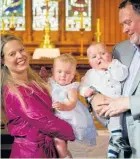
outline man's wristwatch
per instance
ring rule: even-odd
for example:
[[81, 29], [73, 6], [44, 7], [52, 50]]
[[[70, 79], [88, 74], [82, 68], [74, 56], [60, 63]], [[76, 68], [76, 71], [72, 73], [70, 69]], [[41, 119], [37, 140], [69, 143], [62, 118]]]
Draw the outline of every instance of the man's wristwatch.
[[90, 104], [93, 98], [96, 94], [100, 93], [95, 87], [91, 86], [90, 85], [90, 89], [92, 89], [96, 92], [94, 94], [89, 97], [87, 97], [87, 100]]
[[91, 102], [94, 96], [100, 92], [97, 92], [95, 93], [89, 97], [86, 98], [89, 104], [90, 103], [91, 105]]

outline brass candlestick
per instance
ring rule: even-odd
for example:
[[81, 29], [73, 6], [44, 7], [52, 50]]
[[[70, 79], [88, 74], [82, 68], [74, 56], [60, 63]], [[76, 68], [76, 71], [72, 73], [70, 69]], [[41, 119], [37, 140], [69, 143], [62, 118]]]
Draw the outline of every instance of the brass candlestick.
[[10, 16], [10, 21], [9, 30], [12, 32], [14, 32], [16, 28], [15, 23], [15, 17], [13, 12], [11, 18]]
[[43, 40], [43, 41], [40, 46], [42, 48], [55, 48], [54, 44], [52, 44], [50, 34], [50, 30], [49, 15], [49, 8], [48, 3], [51, 1], [49, 0], [45, 0], [46, 4], [46, 23], [44, 31], [45, 33]]
[[84, 44], [83, 39], [85, 28], [80, 28], [81, 39], [80, 44], [80, 57], [83, 57], [83, 51], [84, 53], [83, 49], [84, 51], [83, 46]]
[[2, 28], [1, 35], [5, 35], [6, 34], [5, 27], [5, 23], [3, 18], [2, 20]]
[[83, 49], [84, 41], [83, 43], [83, 38], [85, 29], [84, 26], [84, 22], [83, 13], [81, 11], [80, 18], [81, 18], [80, 21], [80, 32], [81, 36], [80, 47], [80, 57], [83, 57], [83, 51], [84, 53]]
[[51, 41], [50, 38], [51, 40], [50, 35], [50, 23], [48, 22], [46, 22], [45, 31], [44, 39], [40, 46], [42, 48], [55, 48], [54, 43], [53, 45]]

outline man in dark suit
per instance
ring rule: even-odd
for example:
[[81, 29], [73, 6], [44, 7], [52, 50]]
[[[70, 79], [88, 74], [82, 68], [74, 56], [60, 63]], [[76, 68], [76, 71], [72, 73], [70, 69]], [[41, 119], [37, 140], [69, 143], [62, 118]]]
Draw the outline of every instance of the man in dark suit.
[[98, 93], [93, 95], [93, 96], [90, 101], [95, 112], [100, 116], [112, 116], [123, 113], [123, 125], [124, 137], [129, 140], [128, 141], [130, 145], [132, 150], [131, 154], [126, 156], [123, 153], [123, 158], [127, 157], [134, 158], [140, 158], [140, 0], [124, 0], [120, 3], [119, 10], [119, 18], [120, 22], [123, 26], [123, 32], [129, 35], [129, 40], [124, 41], [120, 43], [115, 46], [113, 51], [114, 57], [118, 59], [124, 64], [129, 67], [129, 75], [127, 79], [125, 81], [123, 85], [122, 95], [120, 98], [114, 99], [110, 99]]

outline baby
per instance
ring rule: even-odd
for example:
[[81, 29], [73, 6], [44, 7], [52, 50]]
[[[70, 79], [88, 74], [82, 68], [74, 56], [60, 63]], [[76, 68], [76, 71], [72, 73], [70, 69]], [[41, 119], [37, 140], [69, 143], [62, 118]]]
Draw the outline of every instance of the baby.
[[[93, 119], [87, 108], [78, 100], [78, 93], [79, 83], [77, 82], [73, 82], [74, 76], [75, 78], [76, 68], [76, 61], [74, 57], [69, 54], [63, 54], [55, 58], [52, 71], [52, 78], [50, 78], [49, 82], [51, 86], [51, 92], [53, 103], [53, 107], [55, 111], [56, 116], [64, 120], [69, 123], [72, 127], [74, 131], [77, 142], [78, 141], [87, 145], [92, 146], [96, 145], [96, 129], [93, 122]], [[59, 154], [59, 157], [64, 158], [68, 158], [72, 157], [68, 151], [67, 148], [67, 143], [60, 139], [56, 138], [54, 139], [56, 147], [56, 148]]]
[[[128, 75], [128, 68], [117, 60], [112, 58], [112, 54], [108, 52], [107, 47], [102, 43], [92, 43], [87, 50], [87, 55], [89, 62], [90, 65], [92, 69], [88, 70], [81, 82], [80, 90], [80, 94], [85, 97], [89, 97], [91, 96], [97, 91], [109, 97], [114, 98], [121, 96], [121, 81], [125, 80]], [[108, 157], [111, 158], [117, 158], [118, 154], [121, 149], [125, 151], [129, 151], [130, 149], [129, 145], [126, 142], [122, 137], [122, 131], [121, 120], [120, 116], [116, 116], [110, 118], [107, 124], [110, 134], [110, 141], [108, 149]], [[104, 121], [104, 119], [99, 117], [94, 111], [94, 108], [93, 111], [95, 115], [99, 121]]]

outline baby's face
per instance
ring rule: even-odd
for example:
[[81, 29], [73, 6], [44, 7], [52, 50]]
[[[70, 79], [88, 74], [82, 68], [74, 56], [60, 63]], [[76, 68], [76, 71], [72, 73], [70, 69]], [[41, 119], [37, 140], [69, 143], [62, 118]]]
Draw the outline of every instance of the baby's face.
[[100, 70], [101, 68], [102, 63], [105, 62], [103, 63], [111, 62], [112, 60], [112, 54], [108, 52], [106, 47], [102, 44], [98, 44], [91, 46], [91, 47], [87, 55], [89, 60], [89, 63], [92, 68]]
[[53, 78], [58, 84], [62, 85], [66, 85], [71, 83], [74, 78], [76, 69], [76, 66], [73, 65], [69, 62], [65, 62], [58, 60], [57, 60], [54, 65], [53, 68]]

